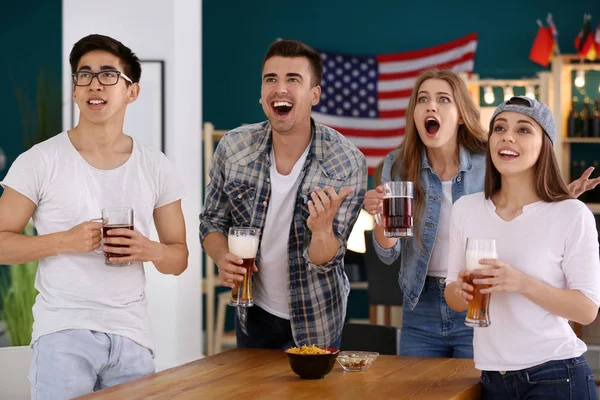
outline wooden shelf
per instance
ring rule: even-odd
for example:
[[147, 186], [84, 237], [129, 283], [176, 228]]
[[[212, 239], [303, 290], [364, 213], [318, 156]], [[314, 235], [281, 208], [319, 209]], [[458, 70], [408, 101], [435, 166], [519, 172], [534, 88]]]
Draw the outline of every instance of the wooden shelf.
[[356, 282], [350, 282], [350, 288], [353, 289], [368, 289], [368, 282], [364, 281], [358, 281]]
[[600, 204], [598, 203], [586, 203], [586, 204], [591, 211], [595, 214], [600, 214]]
[[600, 144], [600, 138], [594, 137], [565, 137], [567, 138], [563, 138], [564, 143], [596, 143]]

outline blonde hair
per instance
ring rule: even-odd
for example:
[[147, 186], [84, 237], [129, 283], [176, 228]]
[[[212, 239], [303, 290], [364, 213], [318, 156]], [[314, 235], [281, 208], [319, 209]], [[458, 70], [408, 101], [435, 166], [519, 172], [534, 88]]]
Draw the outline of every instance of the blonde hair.
[[417, 79], [410, 98], [406, 114], [406, 123], [404, 138], [400, 146], [398, 154], [392, 165], [392, 176], [399, 175], [402, 180], [412, 181], [414, 185], [415, 207], [414, 228], [418, 238], [419, 224], [425, 202], [423, 189], [420, 177], [421, 163], [422, 159], [421, 155], [425, 147], [418, 133], [414, 120], [414, 113], [419, 89], [423, 82], [430, 79], [438, 79], [446, 81], [452, 87], [454, 100], [464, 124], [459, 125], [457, 137], [458, 143], [468, 151], [474, 153], [486, 153], [487, 133], [481, 125], [479, 110], [472, 98], [464, 81], [455, 73], [449, 70], [431, 69], [423, 72]]

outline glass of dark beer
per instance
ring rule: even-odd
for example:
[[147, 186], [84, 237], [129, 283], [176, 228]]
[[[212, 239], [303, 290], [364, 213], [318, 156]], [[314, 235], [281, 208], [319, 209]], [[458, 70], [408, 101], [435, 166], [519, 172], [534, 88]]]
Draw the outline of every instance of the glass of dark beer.
[[[106, 208], [102, 209], [102, 245], [104, 245], [104, 239], [110, 237], [124, 237], [126, 236], [113, 235], [109, 235], [106, 233], [112, 229], [127, 229], [134, 230], [134, 217], [133, 208], [129, 207], [120, 207], [118, 208]], [[106, 252], [104, 252], [105, 260], [105, 264], [111, 266], [128, 266], [132, 264], [132, 262], [115, 263], [108, 260], [113, 257], [125, 257], [129, 255], [125, 254], [121, 254]], [[111, 247], [127, 247], [126, 245], [118, 244], [110, 244]]]
[[232, 290], [229, 305], [233, 306], [248, 307], [253, 306], [252, 281], [252, 272], [259, 244], [260, 229], [256, 228], [233, 227], [229, 229], [228, 242], [229, 252], [243, 259], [242, 267], [246, 269], [243, 281], [234, 281], [235, 286]]
[[[491, 293], [482, 294], [479, 290], [488, 288], [492, 285], [474, 284], [473, 281], [474, 277], [481, 279], [489, 277], [484, 275], [479, 275], [475, 276], [471, 274], [467, 279], [467, 283], [475, 288], [471, 294], [473, 297], [469, 302], [465, 325], [473, 327], [486, 327], [491, 324], [489, 307], [490, 305]], [[494, 239], [486, 239], [468, 238], [467, 240], [465, 257], [467, 270], [471, 272], [475, 270], [487, 267], [479, 263], [479, 259], [490, 258], [494, 259], [498, 258], [496, 247], [496, 243]]]
[[394, 238], [413, 237], [413, 221], [414, 199], [414, 187], [413, 182], [407, 181], [393, 181], [383, 183], [384, 194], [383, 201], [383, 214], [375, 216], [377, 223], [384, 226], [384, 233], [386, 237]]

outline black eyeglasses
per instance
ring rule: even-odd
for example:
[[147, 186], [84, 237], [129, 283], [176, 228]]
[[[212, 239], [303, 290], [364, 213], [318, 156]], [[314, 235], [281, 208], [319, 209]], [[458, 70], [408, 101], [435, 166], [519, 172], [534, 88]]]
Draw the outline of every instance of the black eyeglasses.
[[105, 86], [112, 86], [117, 84], [120, 76], [130, 83], [134, 83], [131, 79], [123, 73], [119, 71], [113, 70], [108, 70], [95, 73], [88, 71], [80, 71], [72, 74], [73, 81], [74, 85], [79, 86], [89, 86], [95, 76], [98, 79], [99, 83]]

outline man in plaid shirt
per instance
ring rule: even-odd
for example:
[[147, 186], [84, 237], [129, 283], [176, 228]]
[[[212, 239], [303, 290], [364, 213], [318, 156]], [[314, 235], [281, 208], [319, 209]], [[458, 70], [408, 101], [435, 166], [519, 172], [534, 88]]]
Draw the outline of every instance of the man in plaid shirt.
[[261, 103], [268, 120], [258, 124], [242, 126], [227, 133], [219, 143], [211, 167], [204, 208], [200, 218], [200, 237], [204, 250], [217, 263], [221, 284], [230, 287], [243, 279], [242, 259], [228, 252], [227, 233], [230, 226], [261, 228], [260, 246], [257, 256], [253, 286], [254, 306], [246, 308], [238, 307], [236, 329], [238, 347], [287, 348], [304, 344], [339, 348], [350, 288], [343, 262], [348, 237], [360, 211], [367, 184], [367, 168], [364, 156], [353, 144], [336, 131], [311, 120], [311, 108], [319, 102], [323, 67], [320, 54], [299, 41], [281, 40], [271, 44], [263, 60]]

